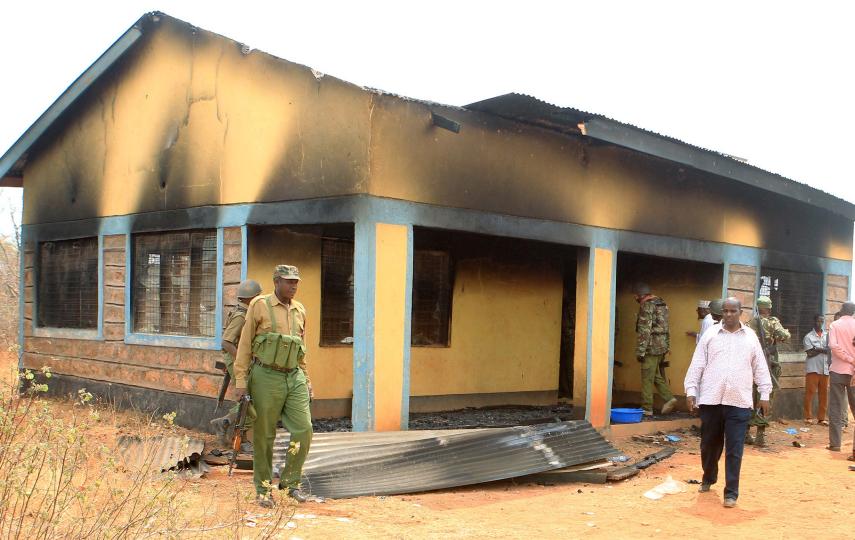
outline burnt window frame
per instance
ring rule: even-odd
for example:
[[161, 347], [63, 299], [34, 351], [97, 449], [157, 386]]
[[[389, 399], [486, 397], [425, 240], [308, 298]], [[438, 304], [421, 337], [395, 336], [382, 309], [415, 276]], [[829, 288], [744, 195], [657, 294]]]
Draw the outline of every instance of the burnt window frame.
[[[125, 344], [131, 344], [214, 350], [220, 350], [221, 346], [223, 314], [223, 263], [224, 243], [222, 227], [201, 227], [190, 229], [178, 229], [143, 231], [126, 234], [125, 324]], [[141, 236], [202, 232], [206, 231], [215, 232], [215, 258], [214, 299], [215, 300], [213, 336], [158, 333], [139, 331], [135, 330], [135, 276], [136, 248], [135, 239]]]
[[[454, 251], [448, 247], [430, 246], [414, 247], [412, 265], [412, 299], [410, 329], [410, 347], [429, 348], [450, 348], [452, 344], [452, 320], [455, 276]], [[445, 316], [445, 342], [431, 343], [415, 343], [414, 339], [416, 335], [416, 303], [417, 273], [416, 266], [419, 253], [440, 253], [446, 256], [448, 260], [445, 268], [447, 272], [447, 283], [446, 300], [447, 308]]]
[[[321, 290], [321, 314], [319, 338], [319, 347], [330, 348], [353, 347], [354, 335], [354, 317], [355, 271], [355, 240], [350, 238], [345, 238], [322, 236], [321, 241], [321, 260], [320, 264], [321, 276], [321, 282], [320, 286]], [[346, 336], [338, 341], [326, 341], [327, 325], [333, 322], [326, 319], [329, 311], [325, 306], [329, 299], [329, 294], [326, 289], [327, 283], [327, 273], [325, 251], [330, 243], [345, 244], [349, 244], [351, 249], [351, 261], [350, 312], [350, 336]], [[351, 337], [349, 342], [344, 341], [347, 337]]]
[[[103, 301], [103, 238], [99, 235], [72, 238], [66, 238], [43, 240], [36, 243], [33, 270], [32, 332], [34, 337], [52, 337], [76, 339], [102, 339], [103, 323]], [[41, 309], [43, 289], [42, 285], [43, 267], [42, 251], [45, 244], [59, 244], [83, 241], [95, 241], [96, 256], [95, 261], [96, 266], [95, 275], [95, 325], [91, 327], [79, 327], [44, 325], [41, 316]]]
[[[778, 318], [783, 326], [792, 334], [788, 342], [776, 346], [780, 354], [800, 354], [803, 358], [803, 351], [802, 342], [805, 335], [812, 329], [816, 313], [823, 313], [824, 291], [825, 278], [823, 273], [798, 271], [781, 268], [764, 266], [760, 268], [758, 279], [758, 291], [757, 296], [768, 296], [772, 301], [772, 315]], [[813, 295], [800, 292], [805, 289], [803, 281], [798, 281], [795, 286], [796, 294], [777, 282], [782, 278], [799, 274], [798, 280], [813, 280], [812, 286], [816, 288]], [[799, 305], [797, 323], [793, 323], [787, 311], [786, 315], [782, 311], [791, 300]], [[807, 306], [804, 300], [807, 296], [814, 298], [816, 303], [813, 307]], [[769, 278], [768, 284], [765, 278]], [[756, 307], [754, 311], [756, 317]]]

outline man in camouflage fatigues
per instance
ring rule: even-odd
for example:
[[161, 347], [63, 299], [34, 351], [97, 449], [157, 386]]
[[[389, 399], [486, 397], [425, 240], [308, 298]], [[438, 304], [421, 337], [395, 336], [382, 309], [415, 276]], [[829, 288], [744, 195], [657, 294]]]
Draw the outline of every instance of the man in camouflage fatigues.
[[672, 412], [677, 402], [664, 375], [664, 368], [667, 364], [665, 357], [670, 349], [670, 335], [668, 307], [660, 297], [653, 295], [646, 284], [640, 283], [635, 288], [635, 297], [640, 306], [636, 324], [637, 339], [636, 356], [641, 365], [641, 382], [642, 408], [646, 416], [653, 416], [653, 390], [654, 386], [664, 401], [661, 413], [666, 414]]
[[[238, 304], [232, 309], [228, 315], [222, 337], [223, 360], [230, 378], [234, 382], [234, 375], [233, 366], [243, 327], [246, 319], [247, 307], [253, 299], [262, 292], [261, 286], [255, 280], [245, 280], [239, 284], [237, 294]], [[224, 441], [228, 442], [228, 431], [235, 425], [239, 408], [236, 403], [226, 416], [214, 419], [211, 423], [217, 433]], [[241, 445], [244, 452], [251, 451], [251, 446], [247, 440]], [[247, 421], [247, 427], [251, 426], [252, 419], [248, 414]]]
[[[772, 303], [770, 297], [760, 296], [756, 303], [758, 314], [747, 324], [756, 334], [762, 345], [773, 384], [773, 389], [769, 401], [773, 403], [774, 393], [779, 387], [779, 379], [781, 375], [781, 368], [778, 357], [777, 343], [786, 342], [790, 337], [790, 332], [783, 327], [778, 318], [771, 315]], [[754, 390], [754, 412], [749, 423], [749, 430], [746, 434], [746, 443], [766, 447], [765, 434], [765, 429], [769, 424], [768, 419], [758, 413], [759, 399], [759, 394], [755, 385]], [[756, 426], [756, 438], [751, 437], [750, 430], [751, 425]]]

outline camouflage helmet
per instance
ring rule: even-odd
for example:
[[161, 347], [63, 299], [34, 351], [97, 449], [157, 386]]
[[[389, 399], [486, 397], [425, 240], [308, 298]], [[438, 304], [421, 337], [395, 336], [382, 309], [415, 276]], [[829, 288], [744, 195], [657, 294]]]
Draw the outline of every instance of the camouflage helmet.
[[253, 298], [257, 296], [261, 293], [262, 289], [259, 283], [252, 279], [248, 279], [241, 282], [238, 287], [237, 294], [237, 298], [249, 299]]
[[299, 270], [296, 266], [286, 265], [277, 265], [274, 270], [273, 275], [274, 279], [278, 278], [294, 280], [300, 280]]
[[772, 307], [772, 303], [771, 299], [767, 296], [761, 296], [757, 299], [756, 303], [757, 307], [770, 308]]
[[646, 295], [651, 293], [651, 290], [648, 284], [641, 282], [639, 282], [634, 285], [632, 292], [640, 296]]
[[722, 316], [723, 314], [723, 299], [715, 299], [710, 302], [709, 306], [709, 310], [711, 314]]

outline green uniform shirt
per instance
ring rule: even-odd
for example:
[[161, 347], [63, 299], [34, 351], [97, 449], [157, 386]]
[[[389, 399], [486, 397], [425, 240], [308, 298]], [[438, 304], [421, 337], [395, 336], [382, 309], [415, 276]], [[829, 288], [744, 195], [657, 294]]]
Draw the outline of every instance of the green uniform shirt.
[[[238, 389], [247, 389], [247, 376], [252, 360], [252, 346], [254, 338], [258, 335], [273, 332], [299, 336], [305, 341], [306, 310], [300, 302], [292, 299], [289, 305], [282, 304], [275, 294], [260, 295], [252, 300], [247, 310], [246, 320], [242, 330], [238, 346], [238, 352], [234, 368], [235, 384]], [[276, 318], [277, 328], [273, 328], [265, 298], [269, 298]], [[299, 365], [306, 377], [307, 383], [310, 381], [304, 356]]]
[[[777, 343], [785, 342], [790, 339], [790, 334], [788, 330], [784, 328], [777, 317], [769, 315], [764, 317], [755, 317], [750, 320], [748, 325], [755, 333], [765, 349], [773, 349]], [[758, 319], [763, 327], [763, 333], [762, 337], [758, 324]]]

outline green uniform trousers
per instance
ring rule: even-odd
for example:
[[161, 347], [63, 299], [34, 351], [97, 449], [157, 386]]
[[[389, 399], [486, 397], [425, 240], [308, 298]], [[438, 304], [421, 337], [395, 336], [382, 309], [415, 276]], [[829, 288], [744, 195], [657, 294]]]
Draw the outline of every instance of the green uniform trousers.
[[660, 368], [660, 364], [666, 359], [664, 354], [657, 355], [645, 355], [642, 363], [641, 372], [641, 379], [642, 409], [649, 411], [653, 411], [653, 396], [654, 386], [664, 401], [672, 399], [673, 395], [668, 385], [667, 381], [661, 373]]
[[[769, 401], [771, 407], [776, 390], [779, 389], [779, 381], [782, 370], [779, 362], [777, 353], [771, 356], [771, 361], [768, 365], [773, 385], [773, 389], [770, 395]], [[759, 407], [760, 399], [760, 395], [756, 385], [753, 385], [753, 400], [754, 410], [751, 418], [749, 422], [749, 426], [767, 427], [769, 424], [768, 418], [760, 416], [757, 411]]]
[[312, 438], [312, 429], [309, 393], [304, 372], [299, 368], [287, 374], [256, 365], [251, 370], [248, 387], [256, 415], [253, 440], [254, 450], [253, 458], [254, 482], [258, 494], [267, 494], [270, 490], [264, 487], [265, 482], [272, 483], [272, 468], [273, 450], [277, 421], [281, 419], [284, 426], [290, 434], [290, 444], [283, 469], [280, 473], [279, 488], [299, 488], [302, 468], [308, 454]]

